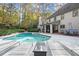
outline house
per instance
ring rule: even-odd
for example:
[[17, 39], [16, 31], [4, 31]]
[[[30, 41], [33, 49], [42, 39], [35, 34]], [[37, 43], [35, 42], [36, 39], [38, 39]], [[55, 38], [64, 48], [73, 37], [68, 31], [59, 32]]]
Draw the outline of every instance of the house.
[[68, 3], [64, 5], [60, 8], [54, 13], [52, 14], [54, 15], [49, 16], [46, 21], [46, 24], [43, 25], [42, 23], [42, 25], [44, 29], [41, 29], [45, 32], [52, 33], [61, 33], [68, 29], [77, 29], [79, 33], [79, 3]]

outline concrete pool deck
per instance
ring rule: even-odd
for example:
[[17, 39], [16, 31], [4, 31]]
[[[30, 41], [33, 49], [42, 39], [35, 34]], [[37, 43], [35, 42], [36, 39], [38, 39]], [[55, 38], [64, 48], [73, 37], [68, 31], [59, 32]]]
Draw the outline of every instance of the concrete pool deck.
[[[69, 55], [69, 56], [72, 55], [72, 56], [79, 56], [79, 37], [76, 37], [74, 36], [74, 37], [72, 36], [59, 35], [59, 34], [46, 34], [44, 33], [44, 35], [48, 35], [52, 37], [48, 41], [49, 44], [48, 44], [52, 53], [52, 55], [60, 56], [59, 55], [65, 55], [65, 56], [68, 56]], [[56, 50], [57, 50], [57, 51]], [[52, 51], [53, 51], [53, 52]], [[56, 51], [56, 52], [55, 52]]]
[[35, 44], [36, 43], [19, 43], [22, 44], [18, 46], [12, 50], [4, 54], [4, 56], [27, 56], [31, 55], [32, 52], [34, 48]]
[[[44, 42], [47, 42], [44, 44], [46, 44], [48, 48], [47, 49], [47, 56], [72, 56], [70, 55], [75, 56], [79, 56], [79, 42], [78, 44], [79, 40], [79, 37], [75, 37], [71, 36], [73, 37], [69, 36], [61, 35], [57, 34], [53, 34], [39, 33], [41, 34], [50, 36], [52, 37], [48, 40]], [[36, 44], [36, 42], [32, 43], [26, 42], [19, 42], [21, 43], [17, 42], [4, 40], [0, 40], [0, 46], [1, 50], [2, 48], [13, 47], [12, 49], [8, 49], [6, 50], [5, 48], [5, 51], [2, 55], [5, 56], [33, 56], [34, 55], [33, 50]], [[14, 43], [17, 43], [15, 46]], [[2, 51], [0, 51], [0, 54], [3, 50], [4, 51], [3, 49]]]

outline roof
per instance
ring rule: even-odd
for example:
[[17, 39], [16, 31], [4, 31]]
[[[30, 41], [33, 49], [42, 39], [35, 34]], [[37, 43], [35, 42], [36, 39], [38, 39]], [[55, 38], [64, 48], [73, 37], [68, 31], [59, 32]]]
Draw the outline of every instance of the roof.
[[66, 4], [59, 9], [52, 15], [47, 18], [48, 19], [49, 19], [55, 16], [62, 15], [63, 14], [71, 11], [79, 8], [79, 3], [68, 3]]

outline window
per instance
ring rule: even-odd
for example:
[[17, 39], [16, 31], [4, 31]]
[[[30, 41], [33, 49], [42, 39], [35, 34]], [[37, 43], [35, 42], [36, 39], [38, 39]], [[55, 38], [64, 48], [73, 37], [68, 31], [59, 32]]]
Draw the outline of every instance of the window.
[[61, 20], [64, 19], [64, 14], [61, 15]]
[[73, 17], [78, 16], [78, 10], [73, 10], [72, 15]]
[[65, 25], [60, 25], [60, 28], [65, 28]]

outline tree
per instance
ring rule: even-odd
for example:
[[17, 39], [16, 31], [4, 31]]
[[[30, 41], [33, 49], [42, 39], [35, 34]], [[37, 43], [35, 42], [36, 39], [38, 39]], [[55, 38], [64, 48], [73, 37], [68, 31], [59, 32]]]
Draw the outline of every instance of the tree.
[[11, 4], [7, 4], [3, 3], [5, 4], [1, 4], [2, 9], [0, 11], [0, 22], [1, 24], [5, 24], [5, 26], [10, 26], [8, 27], [16, 26], [18, 24], [19, 14], [15, 7], [15, 4], [9, 3]]
[[21, 6], [20, 11], [21, 11], [20, 14], [21, 14], [20, 18], [20, 22], [19, 22], [21, 27], [28, 29], [30, 27], [35, 27], [33, 26], [38, 25], [38, 21], [40, 16], [45, 19], [46, 18], [49, 16], [50, 16], [51, 13], [47, 10], [49, 4], [40, 3], [34, 4], [28, 3], [30, 4], [20, 4], [20, 8]]

